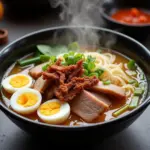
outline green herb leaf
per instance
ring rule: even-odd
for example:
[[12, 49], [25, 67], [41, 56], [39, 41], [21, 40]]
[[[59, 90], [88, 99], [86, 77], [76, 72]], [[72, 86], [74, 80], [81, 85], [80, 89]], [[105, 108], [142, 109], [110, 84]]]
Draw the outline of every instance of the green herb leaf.
[[52, 46], [46, 45], [44, 45], [40, 44], [42, 45], [37, 45], [37, 48], [42, 54], [52, 56], [50, 55], [56, 56], [63, 53], [67, 53], [68, 51], [67, 47], [63, 45], [50, 45]]
[[62, 45], [53, 45], [52, 47], [51, 45], [52, 51], [53, 52], [51, 52], [53, 56], [58, 56], [60, 54], [67, 53], [68, 52], [68, 48], [66, 46]]
[[40, 44], [42, 45], [37, 45], [37, 48], [42, 54], [47, 55], [52, 55], [51, 51], [52, 53], [52, 51], [51, 47], [48, 45], [44, 45]]

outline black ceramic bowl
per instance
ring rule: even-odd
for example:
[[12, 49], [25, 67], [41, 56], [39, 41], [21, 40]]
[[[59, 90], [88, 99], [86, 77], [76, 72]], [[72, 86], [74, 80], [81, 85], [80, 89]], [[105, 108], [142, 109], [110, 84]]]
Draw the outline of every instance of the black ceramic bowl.
[[131, 8], [136, 7], [134, 8], [139, 8], [149, 13], [150, 13], [150, 1], [144, 0], [144, 1], [120, 0], [111, 0], [109, 1], [104, 1], [102, 5], [101, 6], [101, 15], [104, 20], [105, 20], [106, 24], [108, 27], [109, 28], [115, 29], [126, 34], [135, 38], [139, 40], [143, 40], [149, 35], [150, 31], [150, 24], [139, 24], [133, 25], [135, 24], [130, 24], [122, 23], [112, 18], [111, 19], [111, 15], [115, 13], [118, 10], [126, 8]]
[[[38, 31], [27, 35], [17, 40], [10, 44], [0, 52], [0, 69], [1, 67], [0, 76], [1, 81], [5, 72], [9, 66], [21, 57], [32, 52], [32, 47], [38, 43], [61, 43], [65, 44], [78, 40], [78, 35], [85, 30], [86, 32], [90, 30], [90, 33], [96, 33], [99, 38], [99, 42], [100, 46], [112, 49], [134, 59], [143, 70], [145, 73], [146, 77], [150, 80], [150, 71], [149, 67], [150, 53], [147, 48], [135, 40], [127, 36], [111, 30], [102, 28], [94, 27], [58, 27], [54, 28], [51, 28]], [[100, 140], [117, 133], [121, 131], [133, 123], [143, 112], [150, 103], [150, 99], [149, 95], [147, 95], [140, 106], [134, 110], [127, 114], [121, 117], [108, 121], [100, 123], [86, 125], [84, 126], [72, 126], [51, 125], [39, 122], [33, 121], [22, 116], [14, 112], [10, 109], [0, 100], [0, 109], [17, 125], [22, 129], [31, 134], [37, 136], [45, 137], [48, 138], [59, 141], [64, 141], [68, 144], [68, 141], [80, 141], [88, 143], [90, 141], [100, 141]], [[94, 44], [92, 40], [93, 38], [86, 36], [86, 40], [88, 40], [88, 43], [91, 42], [90, 44]], [[80, 38], [80, 43], [85, 42], [85, 38]]]

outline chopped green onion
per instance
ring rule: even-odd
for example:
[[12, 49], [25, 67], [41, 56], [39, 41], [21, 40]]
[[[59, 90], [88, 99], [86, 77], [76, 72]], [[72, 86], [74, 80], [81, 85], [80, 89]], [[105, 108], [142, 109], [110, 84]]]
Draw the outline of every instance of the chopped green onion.
[[102, 84], [107, 85], [111, 84], [111, 81], [109, 80], [105, 81], [102, 82], [104, 83]]
[[99, 75], [99, 74], [95, 72], [91, 73], [90, 72], [89, 76], [96, 76], [98, 79]]
[[45, 55], [51, 55], [51, 50], [52, 52], [51, 47], [52, 46], [47, 45], [39, 44], [41, 45], [37, 45], [37, 49], [40, 50], [38, 51]]
[[128, 110], [129, 106], [127, 103], [126, 105], [122, 107], [118, 110], [113, 113], [112, 115], [115, 117], [119, 116], [120, 115], [126, 111]]
[[74, 56], [68, 56], [67, 64], [69, 65], [74, 64]]
[[88, 69], [88, 63], [87, 62], [83, 62], [83, 65], [85, 69]]
[[77, 55], [76, 53], [74, 60], [75, 58], [75, 63], [82, 59], [84, 60], [84, 55], [79, 53]]
[[47, 64], [43, 66], [42, 69], [44, 71], [46, 71], [49, 66], [49, 64]]
[[87, 62], [95, 62], [96, 58], [91, 56], [92, 55], [88, 55], [87, 58]]
[[40, 55], [40, 60], [43, 62], [49, 61], [50, 57], [51, 56], [45, 55]]
[[129, 109], [133, 109], [137, 107], [139, 102], [139, 96], [133, 96], [133, 97], [129, 105]]
[[68, 55], [69, 54], [64, 54], [63, 56], [66, 61], [67, 61]]
[[131, 70], [135, 70], [136, 68], [135, 61], [133, 60], [131, 60], [127, 63], [127, 67]]
[[68, 49], [72, 51], [76, 51], [80, 49], [78, 48], [80, 48], [78, 43], [77, 42], [73, 42], [68, 45]]
[[71, 51], [70, 50], [69, 55], [74, 56], [75, 52], [73, 51]]
[[139, 83], [137, 82], [133, 85], [135, 85], [135, 87], [139, 87]]
[[24, 60], [17, 61], [19, 62], [17, 63], [21, 66], [25, 66], [28, 65], [39, 62], [41, 61], [40, 56], [38, 57], [31, 58]]
[[100, 77], [104, 72], [104, 69], [98, 69], [94, 71], [99, 74]]
[[135, 97], [136, 96], [139, 96], [143, 94], [143, 90], [140, 88], [136, 88], [134, 92]]
[[95, 67], [95, 63], [91, 62], [89, 62], [88, 65], [88, 70], [92, 71], [92, 69], [93, 71]]
[[54, 64], [55, 63], [57, 59], [56, 60], [56, 56], [50, 56], [51, 65], [52, 64]]
[[89, 74], [87, 69], [84, 69], [84, 75], [88, 76]]

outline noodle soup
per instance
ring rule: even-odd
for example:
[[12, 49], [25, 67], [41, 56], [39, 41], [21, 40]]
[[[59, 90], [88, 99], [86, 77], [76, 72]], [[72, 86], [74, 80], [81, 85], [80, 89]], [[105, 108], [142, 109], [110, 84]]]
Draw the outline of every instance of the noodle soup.
[[51, 124], [60, 124], [72, 126], [107, 121], [123, 115], [136, 108], [142, 101], [142, 99], [146, 92], [147, 85], [145, 76], [134, 60], [130, 60], [124, 56], [111, 50], [95, 49], [91, 49], [79, 46], [75, 41], [67, 46], [57, 46], [53, 47], [48, 45], [37, 45], [37, 49], [36, 53], [25, 57], [14, 64], [8, 69], [2, 82], [3, 89], [1, 91], [4, 103], [17, 113], [36, 121], [40, 121]]

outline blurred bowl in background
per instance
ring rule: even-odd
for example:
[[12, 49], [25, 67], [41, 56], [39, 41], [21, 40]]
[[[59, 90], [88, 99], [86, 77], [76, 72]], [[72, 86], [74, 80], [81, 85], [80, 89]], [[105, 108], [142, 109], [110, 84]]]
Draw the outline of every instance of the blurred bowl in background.
[[145, 39], [150, 33], [150, 24], [142, 23], [144, 24], [129, 24], [123, 23], [112, 18], [111, 16], [116, 12], [121, 9], [130, 8], [139, 8], [144, 10], [148, 12], [150, 12], [150, 1], [145, 0], [145, 1], [138, 0], [133, 2], [132, 0], [111, 0], [107, 1], [104, 1], [102, 5], [100, 6], [102, 7], [101, 11], [101, 15], [105, 22], [108, 28], [115, 29], [128, 35], [131, 36], [136, 39], [141, 41]]

